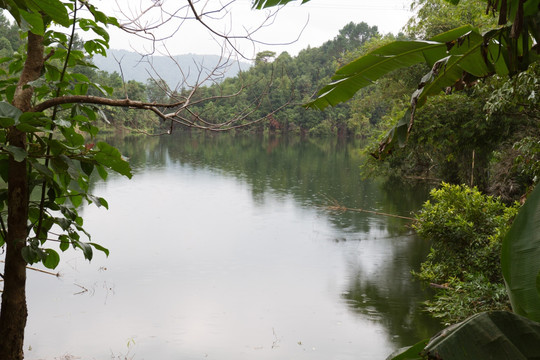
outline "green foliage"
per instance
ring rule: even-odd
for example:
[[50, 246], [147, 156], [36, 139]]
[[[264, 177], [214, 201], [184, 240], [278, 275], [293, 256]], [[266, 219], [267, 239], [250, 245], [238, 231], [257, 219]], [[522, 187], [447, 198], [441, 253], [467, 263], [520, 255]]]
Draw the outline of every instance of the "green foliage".
[[[351, 108], [347, 103], [323, 112], [302, 109], [299, 104], [307, 101], [312, 94], [326, 82], [346, 56], [379, 35], [376, 27], [362, 23], [356, 24], [351, 22], [343, 27], [337, 36], [316, 48], [308, 48], [301, 51], [295, 58], [285, 52], [277, 56], [272, 51], [263, 51], [258, 54], [254, 65], [247, 71], [241, 72], [237, 77], [226, 79], [221, 83], [199, 89], [198, 99], [236, 94], [244, 86], [247, 90], [225, 101], [211, 101], [192, 106], [193, 113], [203, 116], [211, 122], [216, 123], [226, 118], [239, 118], [245, 114], [244, 123], [264, 117], [275, 109], [287, 103], [292, 104], [273, 114], [269, 122], [259, 125], [258, 130], [281, 131], [294, 131], [313, 134], [317, 136], [335, 134], [344, 135], [355, 135], [360, 129], [355, 120], [351, 116]], [[186, 95], [187, 91], [178, 95]]]
[[443, 318], [447, 323], [459, 321], [479, 310], [507, 308], [507, 300], [503, 295], [502, 276], [499, 264], [502, 239], [518, 209], [517, 205], [508, 207], [496, 198], [484, 195], [472, 187], [443, 184], [441, 188], [432, 190], [430, 200], [426, 202], [417, 216], [418, 221], [414, 226], [420, 236], [432, 242], [432, 249], [426, 260], [421, 266], [421, 270], [413, 274], [423, 281], [440, 284], [450, 289], [439, 292], [434, 301], [428, 303], [428, 309], [437, 317]]
[[518, 153], [514, 161], [513, 171], [521, 177], [524, 184], [537, 184], [540, 177], [540, 140], [535, 137], [526, 137], [514, 144], [514, 148]]
[[432, 249], [427, 262], [423, 264], [423, 270], [418, 276], [423, 279], [435, 282], [444, 282], [453, 277], [463, 280], [466, 274], [482, 273], [489, 281], [498, 281], [502, 279], [498, 267], [501, 236], [504, 235], [517, 211], [517, 205], [508, 207], [495, 197], [483, 195], [475, 188], [470, 188], [464, 185], [452, 185], [443, 183], [441, 188], [432, 190], [430, 195], [431, 199], [426, 202], [417, 216], [418, 221], [414, 226], [420, 236], [432, 242]]
[[[30, 264], [41, 262], [46, 268], [55, 268], [60, 260], [59, 252], [47, 246], [54, 242], [62, 252], [69, 248], [80, 249], [86, 259], [92, 260], [94, 249], [108, 253], [107, 249], [90, 241], [90, 236], [84, 229], [83, 220], [77, 211], [84, 201], [108, 208], [106, 200], [90, 194], [90, 177], [96, 172], [105, 179], [107, 168], [131, 178], [131, 171], [128, 164], [117, 150], [105, 143], [96, 143], [98, 128], [94, 125], [97, 117], [95, 107], [83, 105], [63, 105], [44, 112], [23, 112], [11, 104], [15, 96], [15, 85], [21, 73], [27, 54], [23, 52], [4, 62], [0, 79], [0, 114], [0, 173], [4, 181], [0, 185], [0, 208], [1, 212], [0, 245], [4, 245], [10, 229], [5, 227], [9, 204], [7, 200], [7, 182], [11, 157], [18, 162], [26, 161], [28, 184], [31, 195], [28, 201], [28, 219], [22, 219], [29, 224], [26, 245], [22, 250], [23, 259]], [[18, 28], [42, 36], [46, 54], [51, 54], [44, 64], [42, 76], [31, 83], [35, 102], [42, 102], [52, 98], [73, 95], [85, 96], [93, 91], [102, 92], [104, 88], [91, 80], [87, 68], [92, 65], [87, 61], [93, 54], [103, 52], [108, 45], [109, 36], [103, 26], [117, 24], [116, 19], [106, 16], [91, 5], [87, 5], [91, 18], [68, 17], [68, 11], [73, 10], [73, 4], [50, 0], [37, 2], [20, 0], [15, 6], [10, 2], [2, 4], [16, 20]], [[85, 42], [84, 47], [75, 47], [78, 40], [54, 29], [53, 25], [66, 27], [79, 26], [83, 31], [91, 30], [97, 35], [96, 39]], [[22, 147], [10, 144], [8, 133], [16, 130], [22, 132], [26, 140], [26, 146]]]
[[497, 20], [492, 14], [486, 14], [486, 3], [482, 0], [472, 0], [460, 2], [457, 6], [450, 5], [447, 0], [417, 0], [412, 2], [411, 6], [415, 9], [416, 15], [410, 19], [405, 29], [410, 37], [426, 39], [458, 27], [464, 24], [468, 24], [483, 31], [496, 26]]
[[433, 316], [440, 319], [445, 325], [449, 325], [457, 323], [469, 317], [481, 312], [497, 310], [510, 310], [510, 302], [504, 284], [500, 282], [491, 282], [483, 274], [467, 274], [464, 280], [453, 278], [448, 279], [447, 285], [447, 289], [439, 290], [434, 299], [425, 302], [425, 309]]
[[[393, 129], [389, 131], [374, 155], [379, 158], [384, 158], [398, 146], [403, 146], [412, 127], [416, 109], [424, 105], [429, 96], [436, 95], [451, 88], [462, 89], [477, 79], [497, 74], [502, 76], [515, 75], [525, 70], [532, 64], [539, 60], [535, 43], [540, 37], [538, 22], [538, 1], [530, 1], [525, 4], [518, 0], [511, 0], [507, 2], [489, 2], [488, 7], [499, 11], [499, 24], [505, 25], [483, 33], [470, 25], [459, 27], [435, 36], [428, 41], [417, 40], [411, 41], [395, 41], [360, 57], [339, 69], [332, 78], [332, 82], [320, 90], [317, 98], [308, 103], [307, 106], [322, 109], [350, 100], [358, 90], [369, 85], [386, 74], [397, 69], [425, 62], [431, 69], [422, 79], [417, 89], [412, 95], [410, 109]], [[500, 11], [502, 5], [507, 6]]]
[[540, 63], [535, 63], [528, 69], [509, 79], [508, 78], [494, 77], [478, 88], [478, 91], [483, 94], [486, 99], [484, 110], [488, 117], [499, 115], [514, 116], [525, 116], [538, 120], [540, 117]]

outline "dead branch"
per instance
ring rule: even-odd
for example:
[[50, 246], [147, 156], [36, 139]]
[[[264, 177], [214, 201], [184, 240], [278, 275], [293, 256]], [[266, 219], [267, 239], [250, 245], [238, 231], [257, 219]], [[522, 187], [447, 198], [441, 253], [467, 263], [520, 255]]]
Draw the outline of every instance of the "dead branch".
[[85, 287], [76, 283], [73, 284], [76, 286], [77, 286], [82, 289], [82, 290], [73, 294], [74, 295], [78, 295], [83, 294], [89, 292], [89, 290]]
[[439, 289], [448, 290], [454, 290], [454, 289], [450, 287], [446, 284], [442, 284], [442, 285], [434, 283], [429, 283], [430, 287]]
[[[259, 21], [254, 25], [248, 26], [244, 24], [240, 29], [235, 29], [235, 23], [239, 23], [240, 19], [233, 21], [233, 6], [237, 0], [220, 1], [198, 0], [188, 0], [184, 2], [176, 2], [154, 1], [147, 5], [142, 5], [142, 1], [137, 7], [130, 2], [128, 6], [120, 6], [117, 1], [116, 6], [120, 14], [119, 18], [121, 23], [120, 28], [124, 31], [150, 43], [150, 48], [147, 54], [154, 54], [157, 49], [157, 44], [163, 44], [168, 40], [180, 37], [181, 28], [189, 23], [198, 23], [203, 31], [207, 32], [212, 39], [223, 48], [227, 47], [246, 60], [253, 60], [252, 56], [246, 55], [239, 46], [239, 42], [247, 42], [255, 49], [255, 44], [267, 46], [288, 45], [297, 42], [309, 22], [309, 16], [297, 33], [296, 37], [291, 40], [280, 42], [269, 42], [260, 40], [258, 34], [264, 29], [269, 27], [274, 23], [281, 8], [277, 7], [271, 10], [261, 11], [255, 11]], [[251, 20], [244, 17], [242, 23]], [[190, 36], [190, 34], [183, 34], [183, 36]]]
[[[38, 272], [50, 275], [57, 277], [59, 277], [61, 276], [59, 272], [56, 272], [56, 273], [48, 271], [33, 267], [29, 266], [26, 266], [27, 269]], [[1, 260], [0, 262], [5, 263], [5, 261]]]
[[325, 206], [326, 209], [333, 211], [346, 212], [346, 211], [367, 213], [384, 216], [403, 219], [407, 220], [416, 221], [417, 221], [415, 218], [398, 215], [386, 213], [370, 210], [355, 208], [349, 208], [342, 205], [337, 202], [337, 200], [329, 198], [329, 199], [332, 203], [332, 205]]

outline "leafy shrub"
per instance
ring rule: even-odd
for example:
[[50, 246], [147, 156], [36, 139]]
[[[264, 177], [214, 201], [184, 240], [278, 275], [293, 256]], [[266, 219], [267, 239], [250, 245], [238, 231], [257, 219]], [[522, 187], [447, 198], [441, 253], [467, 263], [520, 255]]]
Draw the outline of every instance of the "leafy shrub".
[[452, 185], [443, 183], [441, 188], [432, 190], [431, 197], [416, 216], [418, 220], [414, 227], [420, 236], [432, 242], [432, 247], [426, 261], [422, 263], [420, 271], [413, 274], [418, 278], [429, 283], [442, 284], [449, 289], [440, 291], [434, 301], [428, 303], [428, 309], [434, 316], [442, 318], [446, 321], [456, 321], [475, 313], [480, 303], [483, 310], [507, 308], [507, 300], [504, 295], [504, 286], [500, 266], [500, 254], [502, 239], [518, 210], [518, 205], [507, 206], [497, 198], [484, 195], [476, 188], [471, 188], [464, 185]]
[[486, 311], [499, 310], [505, 310], [510, 311], [510, 304], [504, 283], [492, 283], [487, 278], [480, 274], [467, 274], [464, 281], [454, 278], [449, 279], [447, 284], [447, 289], [442, 289], [435, 295], [434, 299], [425, 302], [426, 310], [431, 313], [434, 317], [438, 318], [447, 325], [453, 324], [461, 321], [475, 314]]
[[538, 179], [540, 175], [540, 140], [534, 137], [528, 136], [515, 143], [513, 147], [517, 150], [518, 154], [514, 161], [514, 167], [511, 169], [518, 174], [525, 185], [530, 185], [538, 183]]

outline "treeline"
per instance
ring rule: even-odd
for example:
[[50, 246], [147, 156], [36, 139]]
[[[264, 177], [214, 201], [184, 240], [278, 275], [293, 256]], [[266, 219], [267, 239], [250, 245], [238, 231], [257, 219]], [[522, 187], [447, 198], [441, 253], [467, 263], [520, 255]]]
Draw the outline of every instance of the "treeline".
[[[176, 89], [169, 88], [164, 80], [149, 79], [146, 84], [135, 81], [124, 81], [118, 72], [110, 73], [82, 66], [78, 71], [110, 93], [112, 97], [169, 104], [190, 95], [192, 106], [182, 112], [187, 124], [192, 120], [203, 119], [209, 124], [235, 118], [239, 125], [261, 120], [254, 125], [236, 131], [248, 131], [298, 134], [304, 136], [330, 136], [363, 138], [367, 140], [365, 165], [363, 171], [402, 178], [422, 178], [477, 186], [482, 190], [501, 196], [508, 202], [518, 199], [536, 180], [540, 172], [537, 162], [540, 152], [538, 121], [540, 96], [539, 66], [534, 66], [513, 79], [492, 78], [471, 85], [463, 81], [464, 90], [456, 93], [448, 92], [432, 99], [416, 115], [416, 124], [405, 147], [398, 150], [384, 163], [370, 159], [370, 153], [407, 108], [411, 95], [428, 69], [421, 65], [395, 71], [360, 91], [347, 103], [319, 111], [303, 107], [329, 80], [340, 66], [391, 41], [430, 37], [463, 24], [468, 24], [487, 29], [494, 25], [496, 19], [484, 13], [482, 0], [462, 2], [457, 6], [449, 6], [442, 0], [428, 0], [417, 6], [417, 15], [406, 25], [405, 33], [381, 35], [375, 25], [348, 23], [336, 36], [319, 47], [305, 49], [294, 57], [285, 52], [278, 55], [270, 51], [259, 52], [250, 70], [240, 72], [238, 76], [193, 89], [186, 84]], [[191, 130], [189, 126], [164, 123], [154, 113], [121, 108], [101, 107], [99, 111], [102, 120], [112, 129], [125, 128], [154, 133]], [[24, 44], [15, 28], [2, 16], [0, 20], [0, 55], [10, 58]], [[88, 94], [99, 93], [99, 88], [88, 88]], [[74, 48], [82, 48], [84, 44], [77, 38]]]

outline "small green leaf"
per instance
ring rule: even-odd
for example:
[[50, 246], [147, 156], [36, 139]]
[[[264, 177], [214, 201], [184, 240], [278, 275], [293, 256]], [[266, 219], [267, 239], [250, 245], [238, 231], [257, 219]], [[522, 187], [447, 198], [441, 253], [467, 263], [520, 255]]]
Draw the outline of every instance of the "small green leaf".
[[76, 80], [80, 82], [89, 82], [89, 80], [87, 76], [83, 74], [78, 73], [74, 73], [70, 75]]
[[23, 22], [20, 27], [24, 30], [29, 30], [33, 33], [37, 35], [44, 35], [45, 29], [43, 22], [43, 19], [41, 15], [37, 13], [30, 13], [20, 8], [20, 13], [23, 19]]
[[93, 254], [92, 247], [87, 243], [79, 241], [74, 241], [75, 246], [81, 249], [85, 258], [86, 259], [90, 261], [92, 260]]
[[33, 264], [40, 261], [40, 257], [38, 252], [33, 247], [29, 245], [22, 248], [21, 253], [22, 256], [25, 261], [29, 264]]
[[86, 95], [88, 91], [88, 84], [83, 83], [81, 84], [77, 84], [74, 86], [73, 93], [75, 95]]
[[6, 87], [5, 90], [6, 97], [9, 102], [12, 102], [14, 98], [14, 96], [16, 89], [16, 85], [13, 85]]
[[14, 125], [15, 124], [15, 120], [12, 118], [0, 118], [0, 127], [5, 128], [7, 128]]
[[69, 248], [70, 242], [69, 237], [66, 235], [62, 235], [60, 236], [59, 237], [60, 243], [60, 247], [59, 245], [61, 251], [64, 252]]
[[107, 210], [108, 208], [108, 204], [106, 200], [102, 198], [94, 196], [94, 195], [87, 194], [87, 198], [94, 203], [99, 207], [104, 206]]
[[51, 166], [55, 172], [60, 173], [62, 173], [66, 172], [68, 168], [68, 164], [66, 163], [62, 157], [56, 156], [52, 158], [50, 162]]
[[42, 164], [37, 161], [32, 161], [32, 166], [47, 179], [49, 180], [53, 180], [54, 174], [48, 167]]
[[60, 261], [60, 257], [58, 253], [55, 250], [51, 249], [45, 249], [44, 251], [46, 255], [45, 259], [43, 261], [44, 266], [50, 269], [55, 269], [59, 263]]
[[71, 225], [71, 223], [68, 219], [64, 218], [54, 218], [56, 224], [58, 225], [65, 231], [69, 229]]
[[98, 173], [103, 180], [107, 180], [108, 174], [107, 170], [101, 165], [99, 163], [96, 167], [98, 171]]
[[104, 252], [108, 258], [110, 252], [109, 251], [108, 249], [100, 245], [95, 243], [89, 242], [88, 244], [92, 246], [97, 250]]
[[50, 130], [39, 128], [35, 126], [28, 124], [17, 124], [16, 127], [19, 130], [23, 132], [30, 133], [35, 133], [39, 132], [50, 133]]
[[81, 168], [86, 175], [90, 176], [92, 173], [94, 169], [94, 164], [90, 162], [81, 161], [80, 164]]
[[73, 194], [70, 195], [70, 200], [72, 204], [75, 208], [78, 208], [82, 203], [82, 199], [83, 199], [81, 195], [73, 193]]
[[65, 138], [71, 146], [79, 146], [83, 145], [85, 141], [83, 136], [75, 131], [72, 127], [68, 127], [70, 128], [62, 128], [61, 131]]
[[76, 180], [80, 177], [80, 172], [74, 161], [70, 158], [65, 155], [60, 155], [59, 158], [60, 158], [68, 165], [67, 172], [71, 179]]
[[100, 151], [95, 154], [95, 160], [102, 165], [106, 166], [119, 173], [130, 178], [132, 177], [131, 169], [129, 163], [122, 158], [121, 154], [117, 149], [110, 145], [104, 142], [100, 142], [96, 144]]
[[16, 146], [10, 145], [9, 145], [5, 147], [6, 151], [7, 151], [13, 156], [14, 160], [18, 162], [22, 162], [27, 156], [28, 155], [25, 149]]
[[109, 206], [107, 201], [103, 198], [99, 197], [98, 200], [101, 205], [102, 206], [106, 208], [107, 209], [109, 209]]
[[16, 107], [4, 101], [0, 101], [0, 117], [5, 118], [11, 118], [17, 121], [22, 114], [22, 111]]

